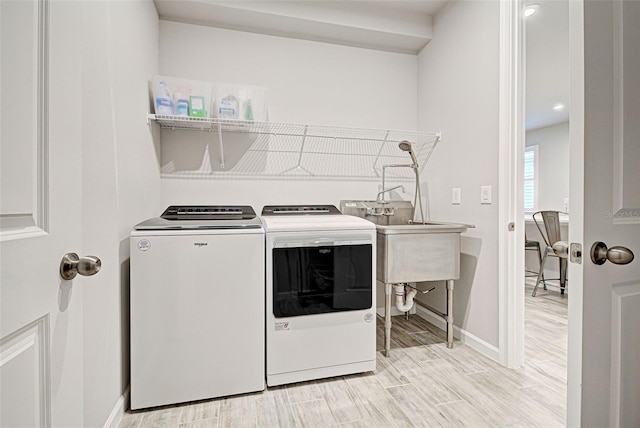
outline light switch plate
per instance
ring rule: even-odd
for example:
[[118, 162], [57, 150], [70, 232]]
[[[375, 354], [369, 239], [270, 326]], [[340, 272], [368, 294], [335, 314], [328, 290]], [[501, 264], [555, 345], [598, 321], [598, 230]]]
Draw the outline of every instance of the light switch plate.
[[491, 204], [492, 202], [492, 186], [481, 186], [481, 204]]
[[460, 205], [461, 203], [461, 188], [452, 188], [451, 203], [455, 205]]

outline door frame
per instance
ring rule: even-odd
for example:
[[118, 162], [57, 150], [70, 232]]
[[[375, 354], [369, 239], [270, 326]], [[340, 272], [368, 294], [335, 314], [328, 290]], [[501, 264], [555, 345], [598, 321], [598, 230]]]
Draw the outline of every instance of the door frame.
[[[569, 23], [570, 29], [569, 38], [570, 60], [570, 143], [570, 197], [572, 209], [569, 232], [569, 242], [584, 243], [584, 133], [585, 93], [584, 86], [585, 78], [584, 13], [584, 0], [569, 1]], [[570, 427], [581, 427], [582, 399], [582, 351], [583, 313], [583, 270], [581, 264], [568, 263], [568, 274], [571, 279], [572, 288], [568, 298], [568, 341], [567, 364], [567, 414], [566, 425]], [[590, 262], [588, 254], [585, 254], [588, 248], [582, 248], [583, 262]]]
[[525, 75], [524, 36], [522, 17], [523, 0], [500, 1], [500, 81], [499, 124], [499, 184], [500, 194], [498, 211], [499, 257], [498, 263], [499, 281], [499, 362], [510, 368], [522, 367], [524, 363], [524, 210], [523, 206], [524, 194], [523, 160], [524, 154]]

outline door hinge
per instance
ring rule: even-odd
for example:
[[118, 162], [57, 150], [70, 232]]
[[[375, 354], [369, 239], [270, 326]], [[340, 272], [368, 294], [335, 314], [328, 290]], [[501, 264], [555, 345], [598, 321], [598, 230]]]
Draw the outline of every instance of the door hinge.
[[570, 261], [573, 263], [581, 264], [582, 262], [582, 245], [579, 243], [570, 243]]

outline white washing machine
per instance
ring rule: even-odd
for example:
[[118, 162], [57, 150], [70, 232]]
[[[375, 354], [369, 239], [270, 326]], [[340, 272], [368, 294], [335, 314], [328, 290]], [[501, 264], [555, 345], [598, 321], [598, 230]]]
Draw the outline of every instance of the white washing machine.
[[265, 386], [264, 316], [265, 311], [264, 272], [264, 232], [261, 222], [250, 206], [171, 206], [159, 217], [138, 224], [130, 235], [131, 255], [130, 311], [131, 345], [131, 409], [138, 409], [263, 390]]
[[265, 206], [261, 214], [266, 233], [266, 342], [267, 385], [271, 386], [374, 370], [376, 365], [376, 325], [374, 284], [375, 280], [376, 234], [375, 224], [360, 218], [341, 214], [335, 206]]

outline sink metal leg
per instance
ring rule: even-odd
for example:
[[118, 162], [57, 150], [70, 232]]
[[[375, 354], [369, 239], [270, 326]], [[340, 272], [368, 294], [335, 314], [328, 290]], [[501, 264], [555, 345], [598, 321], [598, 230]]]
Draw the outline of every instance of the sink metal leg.
[[384, 355], [388, 358], [390, 353], [391, 327], [392, 324], [391, 319], [391, 309], [392, 283], [385, 283], [385, 317], [384, 328], [385, 332], [384, 339]]
[[[446, 314], [443, 314], [423, 304], [422, 305], [443, 318], [446, 322], [446, 334], [447, 348], [453, 348], [454, 344], [453, 328], [454, 324], [453, 309], [453, 298], [454, 280], [446, 280], [446, 303], [447, 307]], [[391, 319], [392, 297], [392, 283], [384, 283], [385, 287], [385, 296], [384, 347], [384, 355], [389, 358], [391, 343], [391, 331], [392, 323]], [[433, 290], [433, 286], [429, 291]], [[409, 315], [405, 312], [405, 316]], [[421, 304], [417, 301], [415, 302]]]
[[453, 296], [454, 280], [447, 280], [447, 288], [446, 297], [447, 303], [446, 324], [447, 344], [447, 348], [453, 348]]

